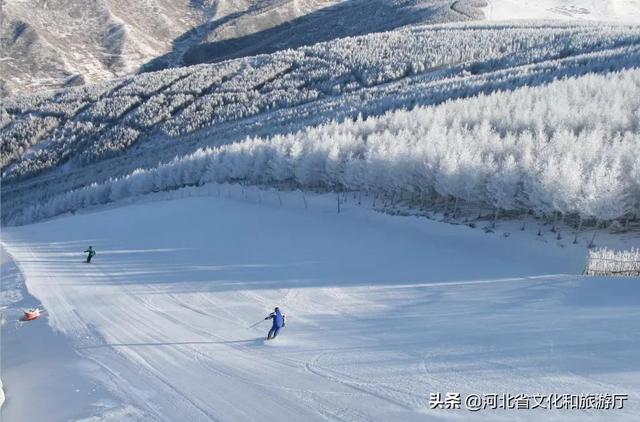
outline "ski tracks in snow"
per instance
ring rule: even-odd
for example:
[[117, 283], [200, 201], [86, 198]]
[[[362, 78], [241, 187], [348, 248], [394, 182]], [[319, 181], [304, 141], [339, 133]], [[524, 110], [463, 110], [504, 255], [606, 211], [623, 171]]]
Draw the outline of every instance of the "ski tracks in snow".
[[[403, 230], [399, 223], [385, 224], [387, 216], [369, 216], [360, 220], [346, 213], [337, 217], [309, 212], [300, 215], [273, 208], [229, 200], [207, 198], [144, 204], [61, 218], [40, 224], [8, 230], [7, 248], [20, 264], [30, 290], [49, 312], [52, 326], [74, 340], [77, 353], [102, 367], [101, 382], [143, 421], [256, 421], [271, 420], [340, 421], [403, 420], [436, 417], [460, 419], [461, 413], [434, 413], [428, 408], [429, 393], [452, 391], [515, 393], [534, 388], [541, 391], [640, 390], [635, 379], [637, 312], [632, 294], [611, 295], [626, 286], [617, 280], [607, 280], [606, 286], [563, 274], [577, 261], [566, 249], [553, 255], [544, 244], [511, 238], [507, 240], [457, 228], [426, 223], [423, 231]], [[277, 340], [265, 342], [268, 321], [248, 329], [276, 306], [280, 306], [288, 317], [286, 326]], [[93, 265], [83, 264], [78, 252], [90, 240], [98, 252]], [[434, 236], [446, 245], [435, 244], [428, 233], [446, 230], [449, 236]], [[335, 238], [352, 247], [347, 260], [344, 249], [336, 248]], [[607, 306], [593, 307], [604, 294], [612, 298]], [[222, 220], [223, 224], [194, 225], [194, 221]], [[609, 354], [617, 356], [613, 363], [601, 357]], [[460, 258], [445, 251], [454, 249], [464, 255]], [[499, 251], [508, 249], [509, 258], [500, 258]], [[477, 251], [498, 251], [476, 257]], [[531, 418], [526, 411], [515, 418]]]

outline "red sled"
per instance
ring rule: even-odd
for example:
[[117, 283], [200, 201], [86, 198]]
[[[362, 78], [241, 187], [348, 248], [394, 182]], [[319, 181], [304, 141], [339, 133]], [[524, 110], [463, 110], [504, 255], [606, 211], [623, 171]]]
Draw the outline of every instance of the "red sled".
[[36, 308], [37, 309], [24, 310], [24, 316], [23, 320], [28, 321], [37, 319], [40, 315], [40, 310]]

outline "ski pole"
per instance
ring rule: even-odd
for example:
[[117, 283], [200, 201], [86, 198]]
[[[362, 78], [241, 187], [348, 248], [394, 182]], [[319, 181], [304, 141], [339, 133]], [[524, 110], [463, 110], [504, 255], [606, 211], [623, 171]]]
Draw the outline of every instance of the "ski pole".
[[261, 320], [257, 322], [249, 327], [248, 327], [249, 329], [254, 327], [258, 325], [264, 321], [264, 319], [261, 319]]

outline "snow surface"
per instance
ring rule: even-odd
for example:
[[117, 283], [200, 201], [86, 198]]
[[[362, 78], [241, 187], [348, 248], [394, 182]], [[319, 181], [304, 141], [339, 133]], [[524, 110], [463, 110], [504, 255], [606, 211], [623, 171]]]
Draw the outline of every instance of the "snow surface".
[[[3, 243], [19, 265], [29, 289], [48, 311], [48, 323], [69, 339], [75, 352], [42, 349], [33, 359], [45, 359], [59, 352], [70, 361], [80, 359], [100, 366], [90, 377], [118, 398], [115, 402], [99, 397], [75, 416], [88, 416], [135, 420], [284, 420], [467, 420], [472, 417], [495, 420], [609, 420], [613, 417], [631, 421], [640, 411], [640, 369], [637, 358], [640, 348], [640, 284], [633, 278], [587, 278], [575, 275], [583, 271], [585, 247], [548, 243], [528, 232], [515, 231], [509, 236], [409, 217], [395, 217], [344, 204], [337, 215], [333, 196], [307, 196], [308, 209], [302, 208], [300, 193], [281, 194], [282, 208], [272, 192], [243, 202], [226, 196], [144, 203], [75, 214], [42, 223], [3, 230]], [[629, 393], [629, 399], [623, 411], [562, 412], [534, 411], [470, 412], [428, 409], [429, 393]], [[46, 395], [6, 401], [5, 410], [20, 415], [65, 399], [55, 387]], [[268, 322], [249, 329], [277, 304], [287, 316], [287, 324], [277, 341], [264, 342]], [[98, 252], [91, 265], [84, 264], [82, 252], [90, 243]], [[37, 334], [37, 324], [20, 327], [20, 332]], [[50, 413], [48, 420], [66, 420], [73, 416]], [[3, 355], [10, 350], [3, 341]]]
[[74, 420], [83, 415], [98, 411], [102, 412], [105, 406], [113, 407], [117, 404], [105, 390], [91, 376], [99, 366], [76, 356], [71, 339], [59, 333], [54, 333], [48, 325], [45, 316], [31, 322], [20, 322], [24, 309], [39, 307], [39, 302], [26, 291], [24, 281], [19, 269], [4, 248], [0, 247], [1, 273], [0, 306], [2, 310], [1, 355], [2, 380], [6, 386], [7, 400], [0, 412], [0, 421], [25, 421]]
[[486, 19], [493, 20], [540, 19], [580, 20], [609, 21], [635, 23], [640, 23], [640, 1], [636, 0], [537, 0], [533, 1], [527, 0], [486, 0], [488, 4], [484, 9]]

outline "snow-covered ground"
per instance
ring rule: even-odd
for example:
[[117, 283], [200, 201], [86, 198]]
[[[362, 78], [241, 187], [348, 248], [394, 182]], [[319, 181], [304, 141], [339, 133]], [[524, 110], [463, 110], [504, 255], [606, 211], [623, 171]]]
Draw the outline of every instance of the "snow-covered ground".
[[636, 0], [537, 0], [533, 1], [527, 0], [486, 0], [488, 4], [484, 9], [485, 17], [490, 20], [537, 19], [585, 20], [625, 22], [630, 23], [640, 23], [640, 1]]
[[[395, 217], [343, 204], [342, 212], [336, 215], [334, 197], [307, 196], [308, 209], [303, 208], [300, 194], [281, 194], [282, 207], [273, 193], [251, 196], [247, 202], [223, 196], [143, 203], [79, 213], [32, 225], [4, 229], [2, 241], [24, 275], [29, 292], [47, 309], [49, 325], [69, 339], [70, 349], [39, 347], [32, 365], [24, 365], [24, 382], [37, 377], [38, 361], [53, 357], [100, 367], [86, 372], [97, 391], [75, 415], [50, 412], [41, 422], [108, 414], [116, 420], [271, 420], [294, 421], [329, 420], [467, 420], [474, 417], [490, 420], [631, 420], [640, 413], [640, 327], [640, 285], [637, 278], [581, 278], [586, 250], [583, 245], [548, 243], [530, 232], [492, 233], [410, 217]], [[607, 393], [630, 395], [622, 411], [523, 410], [479, 411], [429, 409], [430, 393], [494, 394]], [[52, 388], [46, 394], [12, 397], [19, 380], [4, 378], [8, 399], [3, 410], [23, 421], [40, 407], [68, 405], [62, 389]], [[264, 342], [268, 322], [249, 329], [278, 304], [287, 315], [287, 324], [277, 341]], [[41, 319], [16, 331], [36, 342]], [[98, 251], [93, 264], [84, 264], [82, 252], [90, 243]], [[3, 341], [3, 360], [13, 350]], [[2, 334], [14, 329], [5, 323]]]
[[61, 421], [74, 420], [79, 417], [102, 411], [106, 407], [114, 407], [116, 403], [107, 392], [91, 375], [99, 370], [99, 366], [77, 356], [74, 352], [75, 345], [74, 340], [51, 330], [44, 318], [29, 322], [21, 322], [22, 310], [37, 307], [40, 303], [26, 290], [23, 277], [15, 263], [3, 247], [0, 247], [1, 271], [0, 307], [2, 315], [1, 348], [1, 374], [8, 400], [0, 410], [0, 421], [47, 421], [52, 420]]

